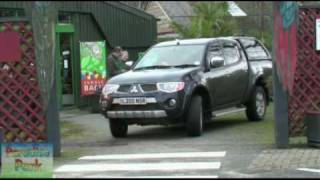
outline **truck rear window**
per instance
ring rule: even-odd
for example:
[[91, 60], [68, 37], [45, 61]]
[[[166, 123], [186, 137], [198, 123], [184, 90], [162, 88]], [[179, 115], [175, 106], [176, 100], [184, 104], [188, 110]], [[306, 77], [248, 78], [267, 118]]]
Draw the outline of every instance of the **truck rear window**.
[[245, 50], [249, 60], [270, 59], [269, 58], [269, 56], [265, 49], [261, 45], [258, 41], [249, 39], [240, 39], [241, 42]]

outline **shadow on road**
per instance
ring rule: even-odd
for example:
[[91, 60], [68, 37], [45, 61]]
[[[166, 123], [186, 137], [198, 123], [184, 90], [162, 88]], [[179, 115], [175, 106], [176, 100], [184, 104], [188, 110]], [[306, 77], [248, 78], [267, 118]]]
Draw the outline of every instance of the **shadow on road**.
[[229, 119], [218, 120], [214, 120], [207, 123], [206, 124], [204, 130], [206, 131], [204, 132], [209, 131], [217, 130], [228, 129], [233, 128], [235, 126], [244, 125], [252, 123], [256, 123], [254, 122], [249, 122], [249, 121], [245, 119], [235, 118], [227, 118]]
[[[86, 129], [86, 131], [91, 131], [91, 133], [86, 135], [87, 137], [75, 140], [76, 139], [69, 139], [63, 142], [63, 146], [93, 147], [94, 146], [98, 147], [109, 146], [122, 146], [137, 142], [144, 141], [171, 141], [184, 140], [191, 139], [187, 135], [184, 125], [156, 126], [143, 126], [133, 125], [129, 127], [128, 134], [126, 138], [113, 138], [109, 130], [110, 129], [106, 129], [105, 133], [100, 134], [99, 137], [95, 137], [95, 133], [92, 133], [93, 129]], [[242, 137], [249, 133], [248, 129], [257, 129], [254, 126], [258, 125], [261, 122], [249, 122], [247, 119], [240, 116], [236, 116], [234, 117], [225, 117], [213, 120], [205, 124], [203, 134], [201, 137], [195, 137], [198, 138], [202, 138], [206, 139], [206, 137], [211, 136], [215, 136], [215, 138], [224, 138], [235, 138], [232, 136]], [[110, 128], [106, 124], [105, 128]]]
[[[130, 132], [130, 125], [129, 128], [129, 133], [127, 138], [132, 139], [138, 138], [141, 139], [141, 138], [146, 139], [163, 139], [161, 140], [168, 138], [168, 139], [177, 138], [183, 138], [187, 137], [186, 131], [184, 125], [177, 125], [175, 126], [164, 126], [150, 127], [146, 126], [141, 128], [146, 128], [144, 129], [140, 129], [136, 131], [132, 132]], [[226, 130], [233, 128], [234, 128], [234, 126], [244, 125], [252, 123], [253, 122], [249, 122], [245, 119], [239, 119], [231, 118], [229, 119], [217, 120], [213, 120], [205, 124], [203, 134], [212, 133], [215, 131]]]
[[186, 136], [185, 131], [185, 127], [182, 125], [177, 125], [173, 126], [152, 126], [154, 127], [146, 126], [142, 127], [137, 130], [131, 131], [130, 130], [130, 125], [129, 128], [129, 132], [127, 138], [128, 139], [138, 139], [136, 138], [143, 139], [154, 139], [152, 140], [159, 139], [165, 139], [178, 138], [182, 138]]

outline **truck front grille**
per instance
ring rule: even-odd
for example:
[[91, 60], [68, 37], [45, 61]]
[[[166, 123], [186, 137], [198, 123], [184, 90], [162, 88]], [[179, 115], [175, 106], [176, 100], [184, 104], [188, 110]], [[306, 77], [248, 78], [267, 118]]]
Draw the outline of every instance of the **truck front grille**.
[[[157, 91], [157, 87], [156, 84], [138, 84], [143, 92], [150, 92]], [[131, 88], [132, 84], [123, 84], [125, 85], [120, 85], [119, 89], [116, 91], [124, 93], [129, 93], [129, 92]]]

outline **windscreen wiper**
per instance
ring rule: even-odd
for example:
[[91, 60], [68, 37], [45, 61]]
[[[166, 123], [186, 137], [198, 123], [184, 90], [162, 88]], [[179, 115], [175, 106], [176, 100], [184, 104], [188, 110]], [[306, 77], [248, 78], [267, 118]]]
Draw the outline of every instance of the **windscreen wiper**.
[[180, 65], [176, 65], [172, 67], [176, 67], [179, 68], [192, 67], [196, 67], [199, 65], [193, 64], [182, 64]]
[[173, 66], [160, 65], [156, 65], [154, 66], [150, 66], [135, 68], [134, 70], [151, 69], [157, 69], [168, 68], [172, 68]]

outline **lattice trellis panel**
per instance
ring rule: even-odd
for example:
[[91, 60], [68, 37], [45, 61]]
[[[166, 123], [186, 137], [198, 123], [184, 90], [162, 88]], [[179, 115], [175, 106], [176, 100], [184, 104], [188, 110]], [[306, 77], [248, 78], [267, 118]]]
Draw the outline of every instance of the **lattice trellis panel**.
[[304, 121], [305, 114], [309, 111], [313, 111], [320, 112], [320, 52], [316, 52], [316, 35], [315, 26], [316, 18], [320, 18], [320, 8], [301, 8], [299, 11], [299, 15], [298, 42], [298, 57], [295, 76], [294, 81], [293, 91], [293, 95], [289, 97], [289, 108], [290, 130], [290, 135], [298, 135], [304, 133], [305, 128]]
[[39, 86], [37, 80], [37, 74], [35, 62], [35, 57], [33, 35], [30, 24], [26, 22], [7, 22], [5, 23], [0, 23], [0, 32], [18, 32], [20, 35], [20, 47], [22, 55], [21, 60], [16, 62], [0, 62], [0, 125], [5, 131], [4, 133], [6, 142], [37, 142], [46, 140], [46, 132], [45, 134], [46, 126], [45, 117], [43, 112]]

